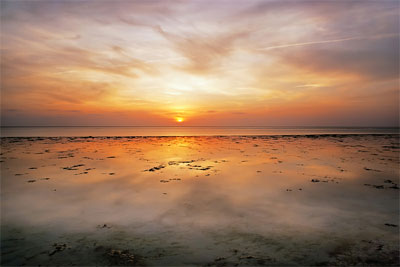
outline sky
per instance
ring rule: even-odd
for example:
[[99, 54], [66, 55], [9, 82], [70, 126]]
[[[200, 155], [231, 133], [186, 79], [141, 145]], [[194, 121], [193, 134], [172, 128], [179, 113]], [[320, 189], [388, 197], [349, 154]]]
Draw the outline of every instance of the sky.
[[213, 1], [203, 0], [163, 1], [8, 1], [1, 1], [1, 126], [167, 126], [171, 125], [208, 126], [399, 126], [399, 1], [341, 1], [263, 1], [249, 0]]

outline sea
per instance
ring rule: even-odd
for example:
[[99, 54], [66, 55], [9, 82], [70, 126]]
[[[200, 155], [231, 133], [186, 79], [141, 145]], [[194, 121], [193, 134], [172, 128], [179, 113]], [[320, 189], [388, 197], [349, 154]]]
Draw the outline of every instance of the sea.
[[23, 126], [16, 127], [12, 126], [3, 126], [0, 130], [0, 137], [56, 137], [67, 136], [71, 137], [90, 136], [96, 137], [103, 136], [213, 136], [252, 135], [310, 135], [333, 134], [400, 134], [400, 129], [397, 127], [296, 127], [288, 126], [284, 127], [266, 126], [177, 126], [114, 126], [107, 127], [103, 126], [50, 126], [37, 126], [33, 127]]

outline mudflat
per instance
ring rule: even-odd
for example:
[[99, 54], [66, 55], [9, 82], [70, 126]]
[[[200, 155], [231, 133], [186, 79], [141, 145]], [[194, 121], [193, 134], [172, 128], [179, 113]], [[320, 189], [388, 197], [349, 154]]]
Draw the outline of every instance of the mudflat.
[[203, 266], [290, 265], [399, 265], [399, 135], [384, 134], [380, 135], [331, 135], [160, 137], [10, 137], [1, 139], [1, 262], [2, 266], [29, 265], [199, 265]]

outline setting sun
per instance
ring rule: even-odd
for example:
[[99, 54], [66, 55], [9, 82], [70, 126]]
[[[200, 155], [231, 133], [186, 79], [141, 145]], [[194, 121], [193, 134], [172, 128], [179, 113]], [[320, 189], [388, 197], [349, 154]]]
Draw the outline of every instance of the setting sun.
[[[316, 1], [304, 0], [288, 1], [266, 0], [238, 1], [233, 5], [228, 1], [133, 1], [90, 1], [17, 1], [5, 0], [1, 10], [1, 65], [2, 77], [0, 84], [3, 102], [1, 106], [1, 124], [9, 126], [39, 125], [126, 126], [167, 126], [181, 124], [196, 126], [240, 125], [245, 126], [303, 125], [316, 126], [320, 124], [335, 126], [398, 126], [398, 80], [399, 6], [397, 0], [375, 1]], [[355, 17], [356, 21], [348, 26], [348, 21]]]

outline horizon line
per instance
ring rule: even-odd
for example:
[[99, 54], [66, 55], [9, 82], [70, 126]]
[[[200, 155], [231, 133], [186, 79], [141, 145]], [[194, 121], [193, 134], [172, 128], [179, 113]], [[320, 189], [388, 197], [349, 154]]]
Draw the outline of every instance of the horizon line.
[[153, 126], [145, 125], [115, 125], [117, 126], [109, 125], [6, 125], [4, 126], [0, 125], [1, 128], [14, 127], [94, 127], [110, 127], [108, 128], [115, 127], [138, 127], [136, 128], [143, 127], [175, 127], [179, 128], [190, 127], [227, 127], [225, 128], [232, 127], [284, 127], [286, 128], [291, 127], [300, 128], [298, 127], [309, 128], [366, 128], [400, 128], [400, 125], [394, 126], [351, 126], [335, 125], [325, 126], [321, 125], [317, 126], [305, 125], [297, 125], [299, 126], [291, 125], [229, 125], [225, 126], [209, 125], [157, 125]]

